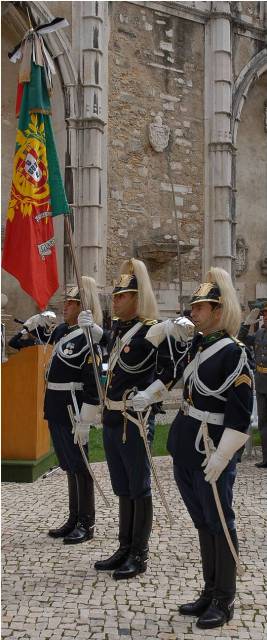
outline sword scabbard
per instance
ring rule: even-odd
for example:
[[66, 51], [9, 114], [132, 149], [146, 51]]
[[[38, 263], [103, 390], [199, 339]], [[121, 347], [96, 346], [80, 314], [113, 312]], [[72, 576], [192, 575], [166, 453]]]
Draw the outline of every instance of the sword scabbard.
[[[95, 485], [105, 504], [110, 509], [110, 505], [100, 485], [97, 480], [90, 464], [85, 453], [79, 434], [77, 440], [79, 446], [82, 457], [86, 467]], [[68, 409], [69, 415], [73, 428], [77, 427], [76, 426], [73, 410], [71, 405], [68, 405]]]

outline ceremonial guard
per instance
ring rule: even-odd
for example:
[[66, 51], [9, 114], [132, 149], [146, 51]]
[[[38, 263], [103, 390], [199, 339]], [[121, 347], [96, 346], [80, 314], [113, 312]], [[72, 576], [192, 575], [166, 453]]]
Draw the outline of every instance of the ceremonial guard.
[[[82, 284], [87, 307], [91, 312], [81, 312], [80, 292], [77, 286], [71, 287], [66, 296], [64, 304], [64, 322], [55, 329], [52, 335], [51, 342], [55, 344], [47, 371], [47, 380], [44, 404], [44, 415], [48, 422], [55, 450], [61, 467], [67, 473], [69, 500], [69, 517], [63, 526], [49, 531], [49, 535], [54, 538], [63, 537], [65, 544], [76, 544], [92, 539], [94, 534], [95, 514], [94, 486], [93, 481], [85, 465], [81, 451], [78, 445], [78, 437], [82, 444], [87, 456], [89, 427], [96, 419], [99, 401], [94, 373], [91, 350], [83, 329], [78, 325], [79, 317], [89, 316], [89, 322], [96, 360], [100, 362], [101, 353], [97, 344], [100, 340], [103, 332], [100, 326], [102, 319], [102, 314], [94, 279], [83, 275]], [[72, 406], [76, 421], [76, 426], [74, 434], [68, 411], [68, 405]]]
[[[254, 308], [250, 313], [242, 324], [239, 333], [239, 337], [248, 347], [252, 347], [254, 351], [256, 367], [255, 374], [255, 384], [257, 404], [258, 420], [258, 426], [261, 436], [261, 442], [263, 459], [262, 462], [257, 462], [255, 467], [267, 469], [267, 300], [260, 305], [260, 308]], [[256, 323], [260, 312], [263, 316], [263, 325], [253, 334], [249, 336], [249, 330], [251, 325]]]
[[[197, 330], [190, 349], [188, 363], [184, 371], [184, 393], [182, 406], [170, 429], [168, 441], [168, 449], [173, 457], [174, 475], [180, 493], [198, 532], [204, 581], [204, 588], [199, 598], [194, 602], [181, 605], [179, 610], [182, 615], [198, 616], [197, 626], [203, 629], [221, 626], [233, 617], [236, 586], [236, 564], [238, 565], [238, 543], [235, 525], [235, 516], [232, 505], [233, 487], [236, 474], [235, 454], [246, 441], [252, 407], [252, 381], [244, 346], [234, 337], [239, 330], [241, 310], [230, 277], [222, 268], [211, 268], [205, 283], [194, 293], [191, 301], [192, 309], [191, 317]], [[218, 508], [221, 504], [223, 517], [219, 517]]]
[[46, 311], [31, 317], [23, 324], [22, 330], [13, 336], [9, 341], [9, 346], [15, 349], [19, 350], [26, 347], [41, 345], [49, 343], [52, 337], [53, 330], [55, 329], [56, 323], [56, 314], [51, 311]]
[[113, 291], [113, 307], [116, 318], [113, 323], [109, 348], [109, 360], [103, 423], [103, 433], [104, 445], [113, 491], [119, 498], [119, 549], [107, 559], [95, 562], [96, 570], [114, 570], [113, 579], [127, 579], [146, 571], [148, 555], [148, 543], [152, 526], [152, 505], [150, 467], [147, 451], [142, 436], [147, 414], [146, 409], [153, 403], [160, 402], [165, 396], [169, 384], [173, 377], [173, 368], [166, 339], [158, 349], [146, 337], [151, 327], [157, 323], [158, 313], [157, 306], [146, 267], [141, 260], [132, 259], [123, 263], [120, 277]]

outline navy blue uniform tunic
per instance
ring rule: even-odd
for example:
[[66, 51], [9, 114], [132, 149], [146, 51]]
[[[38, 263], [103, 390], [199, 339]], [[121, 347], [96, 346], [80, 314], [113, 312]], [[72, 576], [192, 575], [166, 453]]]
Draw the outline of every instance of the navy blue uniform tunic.
[[[112, 410], [105, 408], [103, 423], [103, 434], [105, 451], [114, 493], [119, 496], [127, 496], [134, 499], [151, 495], [151, 488], [150, 467], [143, 440], [140, 435], [138, 426], [128, 418], [126, 428], [126, 441], [123, 443], [124, 418], [120, 410]], [[166, 386], [173, 380], [173, 367], [170, 357], [168, 345], [166, 339], [157, 350], [145, 337], [153, 321], [144, 321], [136, 333], [125, 345], [107, 382], [106, 395], [108, 399], [115, 401], [121, 401], [125, 392], [135, 389], [135, 393], [145, 389], [158, 377]], [[113, 347], [117, 338], [122, 338], [138, 321], [138, 317], [128, 322], [114, 321], [110, 337], [109, 353]], [[137, 414], [128, 410], [127, 413], [137, 418]]]
[[[97, 405], [99, 403], [90, 350], [84, 332], [77, 326], [71, 327], [63, 323], [54, 330], [50, 341], [55, 345], [47, 371], [47, 382], [63, 384], [73, 382], [82, 383], [84, 389], [75, 391], [79, 411], [83, 403]], [[74, 444], [71, 424], [68, 412], [67, 405], [72, 405], [74, 411], [72, 395], [70, 390], [51, 390], [46, 388], [44, 404], [44, 416], [48, 422], [54, 446], [61, 468], [71, 473], [84, 472], [85, 466], [78, 444]], [[100, 359], [99, 349], [95, 346], [96, 358]], [[84, 450], [87, 452], [87, 445]]]
[[[189, 404], [202, 411], [224, 414], [222, 426], [208, 424], [209, 435], [217, 448], [225, 428], [235, 429], [240, 432], [246, 432], [249, 426], [253, 400], [251, 374], [246, 363], [226, 391], [222, 393], [223, 399], [216, 398], [214, 393], [234, 371], [238, 364], [243, 346], [232, 338], [230, 343], [199, 365], [198, 371], [199, 379], [212, 391], [207, 395], [203, 395], [193, 386], [190, 394], [189, 379], [185, 382], [184, 393], [184, 398]], [[205, 480], [204, 471], [201, 466], [205, 456], [196, 449], [196, 440], [200, 426], [200, 421], [190, 416], [184, 415], [181, 409], [171, 426], [168, 439], [167, 447], [173, 458], [175, 479], [183, 499], [194, 523], [197, 528], [208, 527], [213, 534], [221, 531], [221, 526], [214, 499], [211, 485]], [[235, 519], [232, 507], [232, 491], [236, 473], [235, 455], [219, 478], [217, 485], [228, 528], [233, 529]], [[203, 337], [200, 333], [195, 336], [188, 357], [188, 362], [193, 361], [198, 351], [203, 351], [224, 338], [230, 337], [220, 331], [212, 336]], [[198, 448], [204, 452], [204, 445], [202, 437]]]

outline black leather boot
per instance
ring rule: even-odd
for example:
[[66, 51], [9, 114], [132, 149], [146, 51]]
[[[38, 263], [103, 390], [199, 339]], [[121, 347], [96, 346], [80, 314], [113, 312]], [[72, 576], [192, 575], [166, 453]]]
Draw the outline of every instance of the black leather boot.
[[78, 493], [78, 518], [76, 526], [69, 534], [64, 537], [64, 544], [78, 544], [93, 539], [94, 534], [95, 516], [95, 509], [94, 486], [93, 481], [89, 473], [87, 471], [76, 473]]
[[56, 529], [50, 529], [48, 533], [49, 537], [58, 538], [63, 537], [70, 533], [75, 527], [77, 522], [78, 514], [78, 495], [76, 478], [75, 474], [67, 473], [68, 488], [69, 500], [69, 517], [67, 521], [60, 528]]
[[140, 498], [134, 501], [134, 516], [132, 542], [130, 552], [125, 561], [114, 571], [113, 576], [114, 580], [128, 579], [145, 572], [147, 568], [148, 552], [149, 551], [148, 542], [151, 532], [153, 515], [152, 502], [152, 496], [147, 496], [149, 497]]
[[[234, 605], [236, 586], [236, 564], [230, 550], [224, 533], [215, 535], [215, 553], [216, 557], [215, 578], [215, 583], [213, 599], [210, 605], [197, 621], [197, 627], [204, 629], [215, 628], [223, 625], [234, 617]], [[237, 553], [238, 551], [238, 542], [236, 530], [231, 530], [230, 534]]]
[[95, 569], [102, 571], [105, 571], [117, 569], [125, 560], [129, 553], [132, 537], [134, 506], [134, 501], [124, 495], [119, 498], [119, 539], [120, 545], [117, 551], [111, 556], [105, 560], [95, 562]]
[[198, 530], [202, 563], [203, 576], [204, 580], [204, 588], [199, 597], [196, 601], [184, 604], [179, 607], [179, 613], [183, 615], [195, 616], [199, 616], [210, 606], [213, 596], [215, 573], [215, 537], [210, 533], [208, 529], [203, 528]]

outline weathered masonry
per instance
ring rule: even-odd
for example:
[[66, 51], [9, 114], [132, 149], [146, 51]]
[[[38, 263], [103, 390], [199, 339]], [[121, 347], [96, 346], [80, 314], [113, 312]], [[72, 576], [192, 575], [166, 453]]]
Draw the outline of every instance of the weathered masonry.
[[[47, 37], [47, 42], [58, 69], [53, 98], [53, 120], [69, 201], [72, 205], [76, 244], [82, 272], [94, 276], [106, 302], [120, 260], [132, 255], [142, 258], [148, 265], [163, 316], [173, 315], [180, 304], [180, 295], [184, 306], [210, 264], [224, 267], [235, 276], [242, 306], [254, 298], [267, 296], [267, 90], [267, 2], [38, 2], [28, 2], [35, 23], [42, 23], [57, 15], [67, 17], [70, 27]], [[7, 53], [21, 38], [28, 26], [25, 8], [14, 2], [5, 2], [2, 13], [2, 60], [5, 89], [2, 99], [3, 127], [3, 148], [2, 227], [4, 231], [6, 205], [10, 187], [15, 131], [14, 107], [18, 69], [7, 61]], [[9, 298], [7, 314], [25, 316], [34, 311], [32, 302], [21, 290], [13, 278], [4, 273], [2, 288]], [[61, 283], [73, 279], [62, 220], [57, 220], [57, 237]], [[60, 310], [60, 290], [52, 301], [51, 307]], [[8, 332], [15, 332], [10, 319]]]

